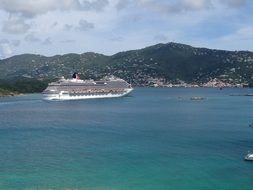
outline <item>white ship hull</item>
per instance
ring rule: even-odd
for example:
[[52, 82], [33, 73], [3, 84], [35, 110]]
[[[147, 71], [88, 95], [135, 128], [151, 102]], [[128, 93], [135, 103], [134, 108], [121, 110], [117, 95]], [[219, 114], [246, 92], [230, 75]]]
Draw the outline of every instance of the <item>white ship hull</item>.
[[133, 90], [131, 87], [130, 89], [126, 89], [126, 91], [122, 93], [116, 94], [109, 93], [107, 94], [91, 95], [85, 94], [87, 95], [77, 95], [79, 94], [74, 95], [70, 95], [70, 94], [63, 91], [57, 94], [44, 94], [44, 99], [47, 100], [76, 100], [89, 99], [93, 99], [110, 98], [114, 98], [126, 96], [128, 94]]

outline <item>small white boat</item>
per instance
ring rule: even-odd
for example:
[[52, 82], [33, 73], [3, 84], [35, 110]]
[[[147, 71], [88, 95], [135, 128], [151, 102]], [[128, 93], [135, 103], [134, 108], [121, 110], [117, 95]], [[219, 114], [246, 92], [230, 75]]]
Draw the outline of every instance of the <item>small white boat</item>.
[[249, 161], [253, 161], [253, 153], [249, 152], [248, 153], [245, 157], [245, 160]]
[[196, 96], [192, 97], [189, 99], [196, 101], [204, 100], [204, 97]]

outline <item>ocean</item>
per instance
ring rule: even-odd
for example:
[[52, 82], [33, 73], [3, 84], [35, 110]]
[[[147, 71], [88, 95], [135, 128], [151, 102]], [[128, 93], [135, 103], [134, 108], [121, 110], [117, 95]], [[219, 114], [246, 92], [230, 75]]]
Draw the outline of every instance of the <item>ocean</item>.
[[[0, 190], [7, 190], [162, 190], [239, 190], [251, 190], [253, 186], [253, 162], [244, 161], [244, 157], [249, 149], [253, 151], [253, 128], [248, 127], [253, 121], [253, 97], [247, 96], [229, 96], [253, 93], [253, 89], [237, 89], [179, 88], [137, 88], [127, 97], [112, 99], [100, 99], [76, 101], [44, 101], [41, 94], [34, 94], [12, 97], [0, 98]], [[190, 100], [194, 96], [202, 96], [203, 100]]]

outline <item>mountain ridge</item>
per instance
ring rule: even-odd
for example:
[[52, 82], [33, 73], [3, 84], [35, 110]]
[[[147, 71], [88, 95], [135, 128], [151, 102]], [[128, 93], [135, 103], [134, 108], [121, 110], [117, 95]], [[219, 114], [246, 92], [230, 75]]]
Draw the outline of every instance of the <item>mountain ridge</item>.
[[86, 52], [81, 54], [71, 53], [60, 55], [46, 56], [35, 54], [23, 54], [14, 56], [6, 59], [0, 60], [0, 79], [4, 80], [8, 78], [10, 80], [15, 80], [22, 77], [43, 80], [52, 80], [62, 76], [69, 77], [75, 70], [81, 73], [82, 78], [87, 79], [91, 78], [98, 79], [108, 75], [114, 75], [131, 82], [137, 86], [149, 86], [158, 81], [162, 84], [177, 83], [181, 82], [199, 84], [205, 83], [211, 80], [217, 79], [227, 83], [251, 83], [253, 70], [253, 52], [247, 51], [233, 51], [195, 47], [178, 43], [170, 42], [168, 43], [162, 43], [135, 50], [123, 51], [110, 56], [93, 52]]

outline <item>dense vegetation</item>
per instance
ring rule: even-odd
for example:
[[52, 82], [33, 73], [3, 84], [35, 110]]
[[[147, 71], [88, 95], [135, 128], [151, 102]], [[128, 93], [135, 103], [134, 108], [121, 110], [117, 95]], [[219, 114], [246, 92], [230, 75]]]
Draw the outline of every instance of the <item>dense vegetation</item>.
[[10, 95], [22, 93], [29, 93], [40, 92], [44, 90], [47, 86], [48, 82], [50, 82], [50, 80], [42, 80], [44, 81], [34, 79], [20, 78], [19, 79], [5, 80], [0, 80], [0, 96], [3, 95]]
[[89, 78], [97, 79], [107, 75], [114, 75], [122, 78], [137, 86], [148, 86], [150, 81], [155, 79], [167, 82], [176, 83], [179, 81], [183, 81], [187, 83], [205, 83], [212, 79], [216, 78], [222, 81], [233, 83], [252, 83], [253, 63], [253, 53], [246, 51], [232, 51], [214, 50], [203, 48], [196, 48], [186, 45], [174, 43], [168, 43], [166, 44], [159, 44], [142, 49], [117, 53], [111, 56], [107, 56], [100, 54], [93, 53], [57, 55], [52, 57], [47, 57], [39, 55], [28, 54], [20, 55], [5, 59], [0, 61], [0, 72], [1, 86], [6, 88], [20, 92], [38, 92], [43, 90], [46, 86], [47, 82], [61, 76], [70, 77], [74, 71], [79, 71], [84, 79]]
[[16, 94], [17, 93], [4, 89], [0, 88], [0, 97], [5, 96], [12, 96]]

